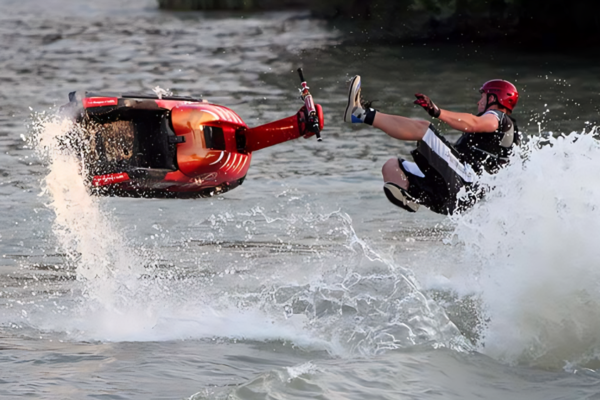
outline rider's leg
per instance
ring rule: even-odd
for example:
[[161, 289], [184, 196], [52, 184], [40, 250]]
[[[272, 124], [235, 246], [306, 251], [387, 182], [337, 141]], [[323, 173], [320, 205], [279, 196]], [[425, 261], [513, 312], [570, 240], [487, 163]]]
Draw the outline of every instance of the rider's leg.
[[[344, 114], [344, 122], [365, 123], [373, 126], [383, 131], [390, 136], [400, 140], [411, 140], [418, 141], [423, 139], [429, 127], [430, 122], [381, 113], [371, 108], [368, 104], [364, 103], [361, 97], [361, 79], [358, 75], [351, 80], [348, 95], [348, 100]], [[418, 211], [419, 205], [416, 199], [408, 193], [409, 183], [407, 176], [400, 167], [399, 160], [395, 158], [387, 161], [382, 168], [382, 172], [384, 180], [384, 192], [389, 201], [397, 206], [412, 212]]]
[[385, 183], [383, 187], [384, 192], [389, 201], [399, 207], [411, 212], [416, 212], [419, 208], [418, 200], [416, 200], [414, 196], [408, 193], [408, 189], [410, 185], [407, 175], [400, 167], [400, 160], [397, 158], [392, 158], [386, 162], [382, 168], [383, 179]]
[[409, 183], [408, 179], [400, 167], [398, 158], [391, 158], [383, 165], [382, 169], [383, 181], [386, 182], [391, 182], [406, 190], [408, 189]]
[[382, 168], [383, 179], [385, 183], [383, 189], [388, 200], [397, 206], [411, 212], [417, 212], [419, 205], [413, 196], [408, 193], [409, 183], [408, 179], [404, 171], [400, 168], [399, 159], [393, 158], [386, 162]]
[[375, 115], [372, 126], [373, 126], [383, 131], [390, 136], [402, 140], [411, 140], [418, 141], [423, 138], [430, 124], [430, 122], [423, 120], [418, 120], [410, 118], [394, 115], [385, 114], [380, 112], [376, 112]]

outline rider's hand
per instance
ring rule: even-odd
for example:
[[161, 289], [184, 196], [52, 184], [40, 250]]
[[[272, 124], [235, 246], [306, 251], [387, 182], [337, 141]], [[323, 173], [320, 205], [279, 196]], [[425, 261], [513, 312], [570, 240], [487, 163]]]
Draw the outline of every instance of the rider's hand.
[[429, 97], [423, 94], [418, 93], [414, 95], [417, 99], [414, 103], [424, 108], [428, 112], [430, 116], [437, 118], [439, 117], [441, 112], [438, 106], [433, 103]]
[[306, 139], [311, 137], [315, 135], [315, 133], [307, 129], [308, 127], [308, 117], [305, 106], [302, 106], [298, 112], [297, 115], [299, 116], [298, 120], [299, 124], [299, 130], [300, 136], [301, 136]]

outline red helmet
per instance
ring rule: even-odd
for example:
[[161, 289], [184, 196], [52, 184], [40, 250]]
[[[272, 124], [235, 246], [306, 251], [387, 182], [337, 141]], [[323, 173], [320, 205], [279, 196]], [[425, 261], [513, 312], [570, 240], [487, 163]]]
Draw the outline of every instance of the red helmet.
[[517, 103], [519, 98], [519, 94], [515, 86], [511, 83], [507, 81], [499, 79], [495, 79], [484, 83], [480, 89], [480, 93], [494, 94], [497, 99], [497, 103], [487, 103], [487, 108], [493, 104], [498, 104], [506, 108], [511, 111], [513, 110]]

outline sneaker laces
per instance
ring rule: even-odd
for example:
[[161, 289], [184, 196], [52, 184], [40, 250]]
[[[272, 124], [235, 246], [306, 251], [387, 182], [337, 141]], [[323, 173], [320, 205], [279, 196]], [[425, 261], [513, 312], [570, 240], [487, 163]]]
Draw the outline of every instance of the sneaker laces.
[[361, 95], [360, 99], [360, 103], [362, 108], [366, 110], [372, 108], [373, 103], [374, 103], [379, 100], [374, 100], [368, 101], [363, 99]]

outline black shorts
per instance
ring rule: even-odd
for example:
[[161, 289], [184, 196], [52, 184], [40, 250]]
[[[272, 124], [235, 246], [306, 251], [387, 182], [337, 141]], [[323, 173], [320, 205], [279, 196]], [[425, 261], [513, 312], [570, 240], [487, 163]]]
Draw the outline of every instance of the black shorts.
[[417, 202], [437, 213], [448, 214], [464, 209], [473, 204], [475, 200], [472, 196], [458, 198], [459, 191], [464, 187], [469, 191], [475, 179], [476, 175], [470, 165], [462, 161], [460, 155], [454, 148], [431, 124], [423, 139], [418, 142], [416, 149], [411, 152], [414, 162], [409, 162], [399, 157], [398, 161], [400, 167], [407, 177], [409, 181], [408, 193], [415, 198]]

